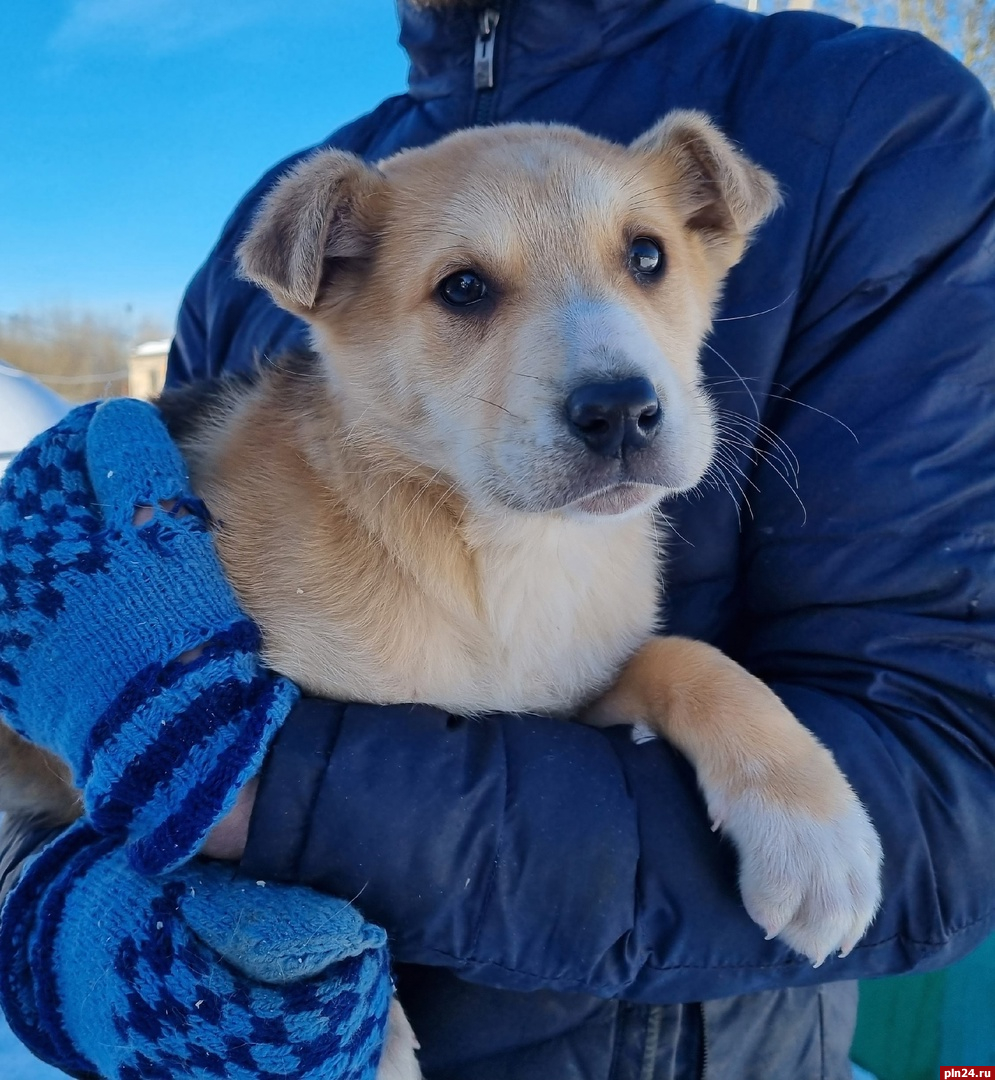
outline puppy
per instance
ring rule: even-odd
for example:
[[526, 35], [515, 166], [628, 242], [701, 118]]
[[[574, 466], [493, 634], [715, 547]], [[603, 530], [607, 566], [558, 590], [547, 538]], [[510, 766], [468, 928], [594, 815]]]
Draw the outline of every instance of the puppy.
[[[698, 357], [724, 277], [779, 199], [773, 178], [745, 158], [700, 114], [676, 111], [626, 149], [564, 127], [519, 125], [468, 130], [370, 166], [348, 152], [320, 151], [297, 165], [270, 192], [238, 251], [241, 273], [311, 326], [314, 353], [266, 367], [252, 385], [232, 385], [213, 396], [166, 397], [162, 404], [190, 466], [195, 487], [219, 521], [217, 550], [245, 608], [263, 628], [266, 661], [310, 692], [343, 700], [432, 703], [453, 712], [544, 711], [600, 724], [640, 723], [671, 740], [693, 763], [710, 816], [738, 847], [742, 898], [755, 922], [819, 964], [831, 950], [848, 951], [864, 932], [878, 904], [880, 848], [875, 830], [831, 755], [760, 681], [707, 644], [654, 634], [659, 560], [654, 508], [661, 499], [694, 488], [709, 467], [717, 443], [713, 406], [701, 384]], [[396, 1011], [381, 1076], [418, 1076], [410, 1032]]]

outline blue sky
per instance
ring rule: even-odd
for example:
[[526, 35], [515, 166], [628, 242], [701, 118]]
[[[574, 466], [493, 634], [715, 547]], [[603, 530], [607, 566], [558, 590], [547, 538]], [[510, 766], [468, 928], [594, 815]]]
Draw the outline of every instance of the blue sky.
[[406, 61], [398, 45], [394, 0], [11, 0], [4, 4], [0, 37], [0, 315], [57, 306], [96, 311], [113, 319], [154, 315], [170, 326], [185, 283], [202, 260], [239, 196], [267, 169], [289, 153], [309, 145], [405, 85]]

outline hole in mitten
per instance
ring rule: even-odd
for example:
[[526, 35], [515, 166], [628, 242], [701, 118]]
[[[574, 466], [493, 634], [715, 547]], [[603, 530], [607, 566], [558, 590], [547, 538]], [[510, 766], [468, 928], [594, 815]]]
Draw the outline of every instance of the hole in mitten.
[[177, 658], [178, 662], [185, 664], [190, 663], [199, 657], [204, 651], [204, 645], [198, 645], [179, 654]]
[[175, 656], [174, 660], [167, 664], [156, 674], [156, 682], [160, 684], [171, 682], [175, 676], [175, 665], [187, 665], [198, 659], [204, 652], [209, 642], [205, 642], [184, 651]]
[[[179, 518], [187, 516], [193, 512], [187, 502], [176, 499], [161, 500], [158, 506], [172, 516]], [[139, 528], [151, 521], [154, 515], [153, 507], [149, 504], [136, 504], [132, 523]]]
[[[182, 501], [175, 499], [160, 500], [159, 506], [170, 515], [178, 518], [187, 516], [193, 512], [191, 508]], [[147, 524], [154, 518], [154, 511], [152, 506], [148, 504], [136, 504], [133, 519], [133, 524], [137, 529]], [[203, 653], [204, 645], [198, 645], [179, 654], [176, 659], [180, 663], [187, 664], [195, 660]]]

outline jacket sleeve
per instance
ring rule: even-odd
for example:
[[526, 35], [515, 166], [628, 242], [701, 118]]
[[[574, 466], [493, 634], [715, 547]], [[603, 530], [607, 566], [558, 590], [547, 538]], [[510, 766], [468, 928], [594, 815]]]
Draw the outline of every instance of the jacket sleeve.
[[503, 716], [459, 723], [436, 711], [306, 702], [294, 714], [270, 757], [254, 815], [245, 864], [251, 873], [289, 878], [352, 897], [390, 932], [398, 961], [452, 966], [466, 977], [499, 987], [576, 990], [659, 1003], [711, 999], [769, 988], [938, 967], [964, 954], [992, 929], [995, 882], [990, 836], [995, 805], [995, 122], [987, 96], [962, 68], [916, 41], [880, 62], [853, 103], [825, 178], [809, 270], [778, 379], [791, 392], [768, 405], [764, 421], [798, 456], [801, 503], [771, 470], [757, 469], [752, 523], [744, 527], [735, 656], [769, 681], [801, 719], [831, 748], [878, 825], [885, 847], [883, 908], [854, 954], [814, 970], [750, 922], [737, 898], [734, 852], [710, 831], [688, 765], [665, 743], [634, 746], [625, 730], [598, 732], [544, 718]]
[[995, 221], [995, 119], [988, 94], [959, 65], [919, 38], [875, 69], [853, 105], [827, 175], [804, 293], [778, 378], [787, 390], [764, 420], [797, 456], [799, 502], [785, 496], [786, 487], [766, 464], [753, 479], [761, 494], [742, 544], [741, 602], [745, 611], [737, 658], [769, 682], [798, 717], [830, 746], [878, 825], [886, 852], [884, 905], [854, 966], [858, 974], [871, 975], [943, 963], [990, 929], [995, 901], [995, 863], [990, 854], [990, 824], [995, 806]]

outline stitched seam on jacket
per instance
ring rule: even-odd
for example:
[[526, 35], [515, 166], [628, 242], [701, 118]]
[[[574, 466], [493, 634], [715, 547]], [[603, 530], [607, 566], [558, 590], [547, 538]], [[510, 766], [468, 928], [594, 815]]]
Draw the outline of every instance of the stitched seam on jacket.
[[628, 1008], [625, 1002], [614, 1000], [615, 1011], [612, 1054], [607, 1076], [607, 1080], [619, 1080], [618, 1073], [625, 1028], [624, 1015]]
[[[459, 970], [475, 965], [485, 966], [514, 975], [521, 975], [538, 980], [545, 986], [554, 988], [567, 987], [583, 992], [596, 992], [602, 990], [614, 993], [619, 993], [619, 984], [615, 982], [594, 983], [586, 980], [556, 976], [551, 976], [546, 973], [511, 967], [493, 960], [483, 959], [474, 955], [463, 957], [436, 948], [428, 947], [424, 950], [448, 961], [447, 965]], [[737, 964], [721, 964], [713, 962], [705, 964], [684, 964], [663, 966], [646, 963], [644, 969], [661, 974], [672, 974], [684, 971], [754, 971], [758, 972], [781, 971], [793, 968], [809, 970], [810, 966], [805, 960], [764, 964], [749, 963]], [[959, 927], [942, 941], [909, 941], [908, 945], [913, 948], [933, 948], [947, 944], [957, 935], [983, 922], [992, 920], [995, 915], [995, 908], [991, 908], [986, 914]], [[879, 948], [897, 940], [902, 940], [902, 935], [897, 934], [871, 945], [859, 946], [853, 951]], [[851, 978], [861, 977], [855, 974]]]
[[294, 859], [294, 881], [301, 881], [301, 865], [305, 852], [309, 849], [316, 816], [315, 811], [328, 776], [331, 759], [335, 746], [341, 737], [342, 727], [345, 721], [345, 707], [341, 706], [341, 712], [335, 738], [327, 742], [322, 752], [323, 764], [312, 792], [305, 820], [308, 826], [304, 831], [303, 841], [299, 844]]
[[483, 898], [477, 916], [470, 946], [471, 955], [476, 954], [480, 935], [482, 931], [484, 918], [490, 904], [497, 878], [497, 871], [504, 839], [504, 833], [510, 799], [510, 781], [511, 773], [508, 760], [507, 740], [502, 737], [501, 744], [504, 759], [505, 777], [505, 787], [504, 804], [494, 848], [494, 856], [483, 893]]

